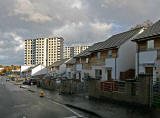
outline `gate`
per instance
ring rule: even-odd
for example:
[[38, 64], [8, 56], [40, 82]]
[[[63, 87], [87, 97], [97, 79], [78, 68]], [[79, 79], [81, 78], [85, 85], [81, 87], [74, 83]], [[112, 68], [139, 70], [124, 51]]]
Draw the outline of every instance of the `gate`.
[[84, 78], [83, 87], [83, 96], [88, 96], [88, 78], [86, 78], [85, 80]]
[[158, 78], [157, 80], [153, 80], [152, 85], [152, 106], [160, 107], [160, 81]]

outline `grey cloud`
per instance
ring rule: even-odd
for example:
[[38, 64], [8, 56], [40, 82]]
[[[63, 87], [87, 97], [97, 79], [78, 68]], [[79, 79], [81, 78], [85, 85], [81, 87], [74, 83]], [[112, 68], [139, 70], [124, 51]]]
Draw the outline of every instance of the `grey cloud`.
[[23, 57], [24, 53], [23, 46], [22, 42], [26, 39], [40, 37], [45, 37], [62, 36], [65, 40], [65, 45], [91, 44], [95, 42], [105, 40], [113, 34], [121, 32], [130, 28], [131, 26], [142, 23], [146, 20], [150, 19], [154, 22], [160, 18], [159, 12], [159, 8], [160, 0], [99, 0], [4, 0], [0, 2], [0, 62], [3, 64], [23, 64]]
[[[160, 1], [158, 0], [120, 0], [88, 0], [88, 15], [90, 15], [90, 18], [93, 19], [100, 19], [103, 21], [109, 21], [113, 22], [117, 24], [127, 25], [129, 26], [133, 24], [142, 23], [146, 20], [149, 19], [154, 21], [158, 19], [160, 16], [158, 12], [159, 12], [159, 7]], [[92, 15], [93, 14], [95, 15]]]

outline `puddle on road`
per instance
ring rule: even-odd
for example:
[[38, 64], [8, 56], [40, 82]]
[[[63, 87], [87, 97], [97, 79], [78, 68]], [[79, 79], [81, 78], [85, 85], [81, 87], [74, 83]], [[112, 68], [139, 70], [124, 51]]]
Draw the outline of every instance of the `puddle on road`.
[[33, 90], [29, 90], [31, 89], [27, 90], [33, 93], [35, 93], [35, 91]]
[[27, 107], [27, 104], [22, 104], [18, 105], [14, 105], [13, 107], [16, 108]]
[[70, 117], [63, 117], [66, 118], [79, 118], [76, 116], [72, 116]]

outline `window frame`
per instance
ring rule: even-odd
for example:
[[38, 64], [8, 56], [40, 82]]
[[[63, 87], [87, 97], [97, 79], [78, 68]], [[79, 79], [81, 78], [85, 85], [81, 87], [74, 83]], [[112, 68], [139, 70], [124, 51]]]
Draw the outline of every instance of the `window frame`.
[[154, 49], [155, 45], [154, 44], [154, 40], [148, 40], [147, 43], [147, 50], [151, 50]]
[[98, 79], [102, 79], [102, 69], [95, 69], [95, 78]]
[[89, 58], [86, 58], [86, 63], [89, 63]]
[[108, 50], [107, 55], [108, 58], [112, 58], [113, 54], [113, 51], [112, 50]]
[[97, 59], [101, 59], [101, 52], [97, 52]]
[[80, 57], [79, 59], [79, 63], [81, 64], [82, 63], [82, 59]]

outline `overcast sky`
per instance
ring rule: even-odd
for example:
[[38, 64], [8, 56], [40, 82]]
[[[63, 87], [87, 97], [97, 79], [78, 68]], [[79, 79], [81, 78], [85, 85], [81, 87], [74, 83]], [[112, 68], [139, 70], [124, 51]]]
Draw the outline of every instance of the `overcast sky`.
[[96, 42], [106, 40], [110, 36], [116, 33], [119, 33], [127, 30], [131, 27], [142, 23], [147, 20], [151, 20], [154, 22], [160, 19], [160, 6], [160, 0], [0, 0], [0, 64], [8, 65], [13, 64], [24, 64], [24, 41], [25, 39], [41, 37], [55, 37], [53, 36], [63, 37], [65, 41], [65, 45], [86, 45], [90, 45]]

